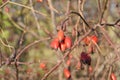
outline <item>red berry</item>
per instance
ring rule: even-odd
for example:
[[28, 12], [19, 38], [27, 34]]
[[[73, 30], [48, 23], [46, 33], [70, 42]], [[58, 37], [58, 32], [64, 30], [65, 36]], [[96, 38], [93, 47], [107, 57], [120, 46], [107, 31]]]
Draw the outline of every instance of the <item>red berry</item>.
[[86, 45], [89, 45], [90, 43], [90, 37], [88, 36], [84, 38], [83, 41]]
[[96, 44], [98, 41], [98, 40], [97, 36], [93, 35], [91, 36], [91, 40], [95, 42]]
[[61, 42], [60, 45], [60, 49], [63, 53], [66, 49], [66, 46], [64, 42]]
[[69, 67], [71, 63], [71, 60], [69, 58], [66, 63]]
[[59, 30], [58, 33], [58, 39], [60, 42], [64, 40], [64, 34], [63, 30]]
[[91, 58], [87, 53], [83, 52], [82, 52], [80, 57], [80, 61], [84, 64], [92, 65], [91, 64]]
[[42, 2], [44, 0], [37, 0], [37, 2]]
[[111, 80], [117, 80], [117, 79], [114, 73], [110, 73], [112, 74], [110, 76]]
[[91, 72], [92, 74], [93, 69], [90, 65], [88, 69], [90, 74]]
[[45, 69], [46, 68], [46, 64], [44, 63], [40, 63], [39, 67], [42, 69]]
[[5, 10], [8, 14], [9, 10], [9, 7], [6, 6], [5, 9]]
[[71, 48], [72, 44], [71, 38], [67, 36], [66, 36], [64, 41], [66, 46], [66, 48]]
[[59, 45], [59, 43], [58, 38], [57, 38], [53, 39], [53, 40], [50, 44], [51, 48], [56, 49], [58, 49]]
[[91, 41], [95, 42], [96, 44], [98, 41], [98, 40], [97, 36], [93, 35], [92, 36], [88, 36], [83, 39], [84, 43], [87, 45], [89, 45]]
[[68, 57], [70, 59], [72, 59], [73, 55], [72, 57], [72, 54], [69, 54]]
[[65, 68], [64, 71], [64, 75], [67, 79], [70, 78], [71, 75], [69, 70]]

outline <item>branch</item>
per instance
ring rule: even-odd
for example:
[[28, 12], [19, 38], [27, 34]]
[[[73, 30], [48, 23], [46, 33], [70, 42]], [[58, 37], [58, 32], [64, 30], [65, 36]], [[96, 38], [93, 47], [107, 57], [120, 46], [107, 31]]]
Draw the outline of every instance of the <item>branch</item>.
[[6, 5], [8, 4], [9, 0], [7, 1], [3, 4], [0, 6], [0, 9]]
[[32, 0], [28, 0], [30, 1], [31, 10], [33, 15], [35, 19], [35, 21], [37, 25], [38, 33], [40, 29], [40, 27], [37, 16], [36, 15], [34, 11], [33, 3]]
[[117, 24], [120, 22], [120, 19], [117, 20], [117, 21], [112, 24], [110, 23], [102, 23], [101, 26], [118, 26], [116, 25], [120, 26], [120, 25]]
[[[32, 8], [24, 5], [22, 4], [17, 3], [10, 1], [8, 2], [11, 4], [17, 5], [31, 10], [32, 10]], [[46, 17], [48, 15], [44, 15], [46, 14], [39, 12], [41, 11], [33, 10], [34, 12], [43, 16]]]
[[55, 21], [55, 15], [53, 5], [51, 1], [52, 0], [48, 0], [48, 3], [50, 8], [51, 18], [54, 31], [54, 33], [56, 28]]
[[44, 38], [44, 39], [37, 40], [29, 44], [21, 50], [18, 54], [15, 59], [17, 59], [18, 61], [18, 59], [22, 54], [24, 51], [33, 46], [36, 44], [38, 44], [40, 42], [45, 41], [51, 39], [49, 36], [48, 38]]
[[79, 13], [75, 12], [70, 12], [70, 14], [75, 14], [79, 16], [81, 18], [88, 28], [90, 28], [89, 24], [86, 22], [86, 21]]
[[102, 22], [102, 21], [105, 11], [107, 8], [107, 6], [108, 0], [106, 0], [104, 7], [104, 11], [103, 9], [100, 20], [100, 25]]
[[19, 71], [18, 67], [17, 60], [15, 62], [16, 74], [16, 80], [19, 80]]

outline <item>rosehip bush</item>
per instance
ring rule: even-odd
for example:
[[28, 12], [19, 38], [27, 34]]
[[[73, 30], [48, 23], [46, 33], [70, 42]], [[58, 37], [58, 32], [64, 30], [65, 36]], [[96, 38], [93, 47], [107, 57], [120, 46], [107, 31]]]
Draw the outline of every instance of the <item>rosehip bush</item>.
[[120, 5], [120, 0], [0, 0], [0, 79], [3, 80], [120, 80], [120, 62], [119, 64], [120, 56]]

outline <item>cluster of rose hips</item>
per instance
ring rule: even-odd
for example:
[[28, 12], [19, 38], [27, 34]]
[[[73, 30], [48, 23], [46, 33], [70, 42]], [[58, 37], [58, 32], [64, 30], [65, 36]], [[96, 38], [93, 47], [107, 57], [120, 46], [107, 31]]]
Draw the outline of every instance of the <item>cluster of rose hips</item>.
[[65, 36], [64, 31], [63, 30], [59, 30], [57, 34], [57, 37], [53, 39], [50, 45], [50, 47], [54, 49], [58, 49], [59, 48], [63, 53], [66, 49], [70, 49], [72, 45], [72, 41], [70, 37], [69, 36]]
[[98, 43], [98, 37], [95, 35], [90, 35], [92, 36], [88, 36], [83, 39], [83, 40], [86, 46], [87, 44], [87, 46], [90, 45], [90, 43]]
[[88, 53], [93, 53], [95, 48], [95, 46], [98, 42], [98, 37], [95, 35], [90, 35], [92, 36], [88, 36], [83, 39], [84, 44], [87, 46], [88, 46], [87, 54]]

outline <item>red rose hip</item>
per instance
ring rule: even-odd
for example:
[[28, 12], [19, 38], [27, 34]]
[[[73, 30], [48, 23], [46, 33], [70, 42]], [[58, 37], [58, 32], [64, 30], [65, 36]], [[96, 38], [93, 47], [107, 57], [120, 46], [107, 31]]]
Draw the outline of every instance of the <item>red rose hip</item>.
[[70, 37], [66, 36], [64, 41], [66, 46], [66, 48], [71, 48], [72, 45], [72, 41]]
[[93, 35], [92, 34], [91, 39], [92, 41], [96, 43], [98, 42], [98, 40], [97, 36]]
[[111, 80], [117, 80], [117, 79], [114, 73], [110, 73], [112, 74], [110, 76]]
[[66, 46], [64, 42], [61, 42], [60, 45], [60, 49], [63, 53], [66, 49]]
[[67, 79], [70, 78], [71, 75], [69, 70], [65, 68], [64, 71], [64, 75]]
[[50, 45], [52, 47], [50, 48], [57, 49], [58, 49], [59, 45], [59, 43], [58, 38], [57, 38], [53, 39], [53, 40]]
[[59, 30], [58, 33], [58, 39], [60, 42], [64, 40], [64, 34], [63, 30]]

